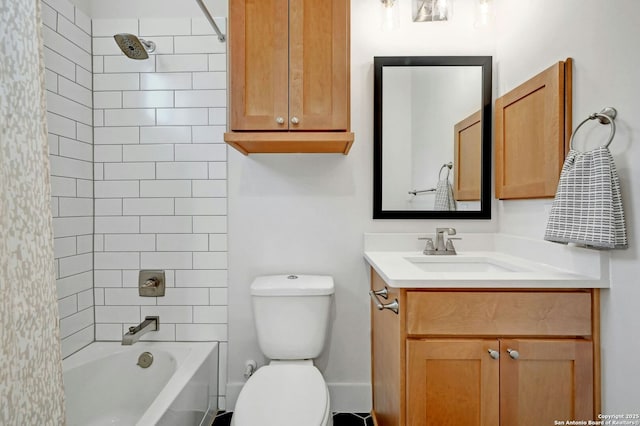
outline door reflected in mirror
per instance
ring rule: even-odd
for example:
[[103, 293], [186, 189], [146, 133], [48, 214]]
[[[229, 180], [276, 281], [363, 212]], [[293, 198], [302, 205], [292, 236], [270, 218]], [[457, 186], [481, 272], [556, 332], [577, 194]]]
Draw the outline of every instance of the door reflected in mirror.
[[375, 57], [374, 62], [375, 79], [374, 116], [374, 218], [490, 218], [491, 142], [491, 57]]

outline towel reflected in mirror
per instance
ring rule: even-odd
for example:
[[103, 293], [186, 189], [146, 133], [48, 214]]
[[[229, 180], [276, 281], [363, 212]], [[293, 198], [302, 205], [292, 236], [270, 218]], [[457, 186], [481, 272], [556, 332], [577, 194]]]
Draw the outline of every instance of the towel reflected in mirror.
[[445, 211], [453, 211], [457, 210], [457, 206], [456, 201], [453, 194], [453, 188], [449, 180], [448, 173], [444, 179], [440, 179], [437, 184], [436, 189], [435, 195], [434, 210]]

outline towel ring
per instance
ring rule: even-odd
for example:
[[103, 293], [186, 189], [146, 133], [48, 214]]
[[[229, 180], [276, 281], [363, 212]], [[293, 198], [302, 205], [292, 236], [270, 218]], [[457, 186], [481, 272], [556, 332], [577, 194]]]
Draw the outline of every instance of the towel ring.
[[438, 181], [439, 180], [441, 180], [441, 174], [443, 169], [447, 168], [447, 173], [446, 178], [448, 179], [450, 171], [451, 170], [453, 166], [452, 162], [450, 162], [442, 165], [439, 171]]
[[612, 141], [615, 135], [616, 128], [614, 120], [617, 114], [616, 108], [608, 107], [598, 113], [594, 113], [590, 115], [577, 126], [572, 135], [570, 139], [570, 149], [574, 149], [573, 147], [573, 143], [575, 135], [582, 125], [591, 120], [598, 119], [601, 124], [609, 124], [611, 127], [609, 138], [608, 140], [602, 147], [608, 148]]

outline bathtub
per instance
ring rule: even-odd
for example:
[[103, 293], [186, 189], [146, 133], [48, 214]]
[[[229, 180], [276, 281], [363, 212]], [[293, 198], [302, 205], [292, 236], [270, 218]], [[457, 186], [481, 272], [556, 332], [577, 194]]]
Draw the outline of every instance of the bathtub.
[[[95, 342], [63, 361], [63, 375], [65, 391], [67, 426], [140, 425], [164, 425], [169, 426], [210, 425], [217, 410], [218, 354], [218, 344], [214, 342], [139, 342], [129, 346], [123, 346], [118, 342]], [[153, 354], [153, 362], [147, 369], [137, 365], [139, 356], [145, 352]]]

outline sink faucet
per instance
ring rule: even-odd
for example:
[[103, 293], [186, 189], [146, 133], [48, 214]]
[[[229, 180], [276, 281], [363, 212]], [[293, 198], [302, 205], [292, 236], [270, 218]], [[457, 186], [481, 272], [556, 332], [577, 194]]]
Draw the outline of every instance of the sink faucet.
[[123, 336], [122, 341], [122, 345], [131, 345], [139, 340], [141, 336], [145, 334], [150, 331], [158, 331], [160, 323], [159, 320], [159, 316], [146, 316], [143, 322], [136, 326], [129, 327], [129, 331]]
[[455, 255], [456, 251], [452, 240], [460, 238], [448, 238], [445, 245], [444, 233], [447, 233], [447, 235], [456, 235], [456, 230], [453, 228], [436, 228], [436, 237], [435, 246], [432, 238], [418, 238], [422, 240], [426, 240], [426, 245], [423, 254], [428, 255]]

